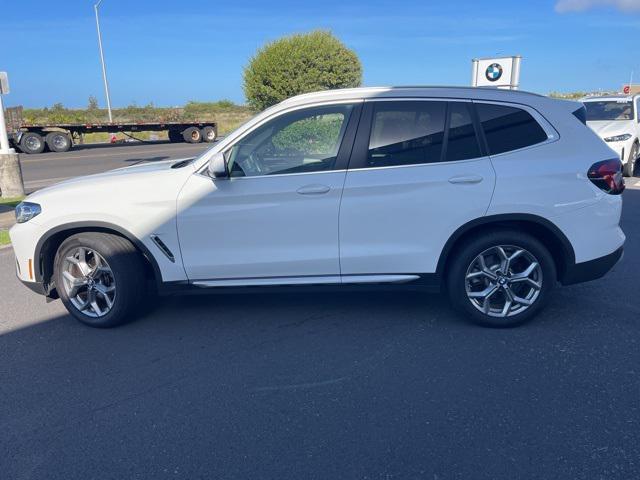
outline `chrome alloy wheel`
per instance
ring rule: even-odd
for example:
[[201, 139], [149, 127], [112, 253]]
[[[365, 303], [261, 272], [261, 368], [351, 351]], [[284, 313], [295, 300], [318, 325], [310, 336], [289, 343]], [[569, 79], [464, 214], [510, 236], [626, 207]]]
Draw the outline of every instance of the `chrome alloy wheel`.
[[467, 270], [465, 280], [466, 295], [473, 306], [481, 312], [492, 317], [510, 317], [521, 313], [528, 309], [539, 297], [542, 287], [543, 278], [541, 266], [535, 256], [525, 249], [514, 246], [496, 246], [483, 251], [472, 261]]
[[95, 318], [105, 316], [113, 307], [116, 294], [116, 287], [114, 275], [108, 264], [98, 252], [85, 247], [77, 247], [69, 252], [63, 263], [62, 278], [66, 294], [73, 305], [85, 315]]

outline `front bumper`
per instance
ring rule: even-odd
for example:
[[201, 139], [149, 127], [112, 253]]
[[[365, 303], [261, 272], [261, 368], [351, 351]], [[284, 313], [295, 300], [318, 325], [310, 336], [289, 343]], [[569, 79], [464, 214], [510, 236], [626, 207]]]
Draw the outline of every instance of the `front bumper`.
[[594, 280], [602, 277], [614, 267], [623, 256], [623, 246], [609, 254], [602, 257], [569, 266], [566, 270], [561, 281], [562, 285], [570, 285]]
[[39, 282], [34, 282], [22, 280], [19, 276], [18, 279], [22, 284], [35, 293], [45, 296], [49, 296], [49, 294], [43, 284]]

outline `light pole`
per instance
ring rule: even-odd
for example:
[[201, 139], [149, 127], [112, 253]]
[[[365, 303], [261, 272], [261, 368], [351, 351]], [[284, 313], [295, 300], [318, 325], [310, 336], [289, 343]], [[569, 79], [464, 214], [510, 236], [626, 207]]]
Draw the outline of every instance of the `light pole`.
[[101, 34], [99, 20], [98, 8], [102, 2], [102, 0], [98, 0], [94, 7], [96, 22], [98, 41], [101, 62], [102, 68], [104, 85], [107, 105], [109, 121], [109, 124], [113, 122], [112, 116], [110, 96], [105, 63], [103, 51]]

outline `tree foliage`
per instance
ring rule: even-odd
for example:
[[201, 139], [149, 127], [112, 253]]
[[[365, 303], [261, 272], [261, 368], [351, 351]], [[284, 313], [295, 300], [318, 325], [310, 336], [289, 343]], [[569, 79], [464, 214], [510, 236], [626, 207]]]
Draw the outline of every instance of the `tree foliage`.
[[362, 67], [357, 55], [328, 31], [314, 31], [307, 34], [298, 34], [283, 38], [266, 45], [256, 53], [244, 70], [244, 87], [245, 95], [250, 106], [258, 110], [264, 109], [292, 96], [313, 91], [361, 86], [362, 77]]

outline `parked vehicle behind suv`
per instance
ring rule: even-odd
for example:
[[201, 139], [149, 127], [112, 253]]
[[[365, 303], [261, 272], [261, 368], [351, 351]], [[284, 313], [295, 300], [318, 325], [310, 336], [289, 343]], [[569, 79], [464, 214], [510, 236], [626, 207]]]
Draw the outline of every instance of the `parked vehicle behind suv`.
[[132, 318], [155, 289], [161, 293], [195, 290], [225, 291], [231, 287], [388, 285], [444, 289], [454, 305], [465, 317], [485, 325], [512, 326], [531, 318], [541, 309], [555, 285], [592, 280], [605, 274], [620, 259], [625, 237], [619, 225], [624, 184], [619, 160], [584, 123], [584, 107], [578, 103], [555, 100], [529, 93], [488, 89], [405, 87], [337, 90], [297, 96], [264, 111], [196, 159], [150, 163], [65, 182], [37, 192], [16, 208], [18, 222], [10, 232], [15, 252], [18, 277], [32, 289], [54, 298], [59, 296], [71, 314], [88, 325], [107, 328]]
[[640, 96], [632, 96], [620, 95], [615, 96], [588, 97], [583, 100], [586, 110], [587, 125], [615, 151], [623, 164], [623, 171], [625, 176], [634, 177], [637, 159], [640, 154]]

